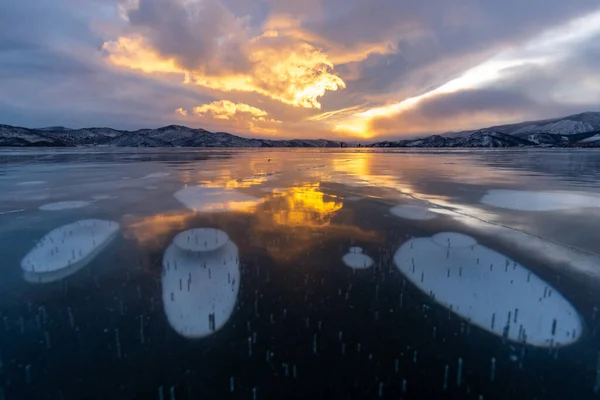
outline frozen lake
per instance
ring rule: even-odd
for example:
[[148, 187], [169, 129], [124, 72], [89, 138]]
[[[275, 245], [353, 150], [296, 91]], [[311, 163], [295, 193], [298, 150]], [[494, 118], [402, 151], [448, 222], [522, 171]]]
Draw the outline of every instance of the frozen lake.
[[441, 398], [464, 399], [588, 399], [600, 395], [600, 150], [446, 150], [434, 151], [278, 150], [114, 149], [0, 150], [0, 400], [23, 399], [400, 399]]

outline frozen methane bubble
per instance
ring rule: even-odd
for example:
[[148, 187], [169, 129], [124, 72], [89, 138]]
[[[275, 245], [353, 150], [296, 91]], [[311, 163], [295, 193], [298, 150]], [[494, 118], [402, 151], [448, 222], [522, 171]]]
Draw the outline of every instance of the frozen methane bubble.
[[430, 220], [436, 218], [436, 214], [430, 211], [427, 207], [414, 205], [400, 205], [391, 208], [390, 212], [394, 215], [401, 218], [413, 220]]
[[45, 204], [39, 207], [40, 210], [47, 211], [58, 211], [62, 210], [71, 209], [81, 208], [89, 205], [91, 203], [87, 201], [64, 201], [58, 202], [53, 203]]
[[62, 226], [53, 230], [43, 237], [36, 245], [21, 261], [21, 267], [25, 274], [25, 279], [34, 282], [47, 282], [63, 278], [77, 271], [87, 264], [114, 238], [120, 227], [117, 222], [93, 219], [89, 219]]
[[359, 247], [351, 247], [348, 253], [341, 258], [345, 265], [353, 269], [366, 269], [372, 266], [373, 262], [372, 258], [362, 252], [363, 250]]
[[240, 273], [238, 249], [232, 241], [228, 241], [225, 245], [213, 252], [205, 252], [193, 253], [181, 250], [177, 245], [173, 244], [166, 250], [163, 260], [162, 279], [162, 293], [165, 312], [168, 320], [173, 329], [182, 336], [188, 338], [200, 338], [208, 336], [222, 328], [227, 322], [234, 310], [239, 290], [240, 280]]
[[444, 233], [439, 233], [431, 237], [431, 240], [436, 244], [447, 248], [450, 247], [456, 248], [463, 247], [470, 247], [476, 245], [477, 241], [473, 238], [469, 236], [460, 233], [448, 232], [442, 232]]
[[574, 193], [560, 192], [555, 192], [507, 190], [490, 190], [482, 197], [481, 202], [485, 204], [500, 208], [525, 211], [549, 211], [566, 210], [586, 208], [596, 208], [600, 207], [600, 196], [587, 195]]
[[405, 242], [394, 255], [394, 263], [406, 278], [445, 307], [483, 329], [499, 336], [503, 336], [512, 341], [524, 342], [531, 345], [544, 347], [568, 345], [578, 340], [582, 332], [582, 323], [576, 310], [557, 290], [524, 267], [495, 251], [478, 244], [474, 238], [458, 233], [441, 233], [431, 237], [417, 238]]
[[229, 242], [229, 236], [224, 231], [213, 228], [197, 228], [181, 232], [174, 237], [174, 244], [184, 251], [201, 252], [209, 252], [217, 249]]
[[195, 211], [202, 212], [213, 212], [244, 211], [252, 209], [260, 203], [260, 199], [244, 194], [236, 192], [232, 190], [228, 190], [217, 188], [211, 188], [203, 186], [195, 186], [182, 189], [175, 193], [173, 196], [188, 208]]

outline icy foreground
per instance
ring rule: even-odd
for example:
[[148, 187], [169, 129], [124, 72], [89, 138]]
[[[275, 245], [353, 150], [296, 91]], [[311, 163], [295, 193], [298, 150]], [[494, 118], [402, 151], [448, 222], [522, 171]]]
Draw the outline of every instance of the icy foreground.
[[474, 324], [490, 332], [516, 342], [522, 342], [537, 346], [558, 346], [571, 344], [580, 337], [582, 329], [580, 317], [572, 305], [550, 285], [521, 265], [494, 251], [479, 244], [471, 237], [457, 233], [440, 233], [430, 237], [413, 239], [403, 244], [395, 254], [394, 261], [398, 269], [415, 285], [445, 307]]

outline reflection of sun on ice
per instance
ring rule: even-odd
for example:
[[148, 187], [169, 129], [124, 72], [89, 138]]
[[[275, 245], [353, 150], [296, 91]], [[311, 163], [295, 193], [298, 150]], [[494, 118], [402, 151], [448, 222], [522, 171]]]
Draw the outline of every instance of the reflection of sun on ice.
[[283, 205], [272, 211], [272, 217], [275, 223], [279, 225], [323, 225], [328, 224], [333, 214], [342, 208], [343, 203], [331, 196], [331, 200], [326, 199], [329, 197], [322, 192], [319, 184], [308, 185], [289, 188], [282, 191], [273, 192], [283, 200]]

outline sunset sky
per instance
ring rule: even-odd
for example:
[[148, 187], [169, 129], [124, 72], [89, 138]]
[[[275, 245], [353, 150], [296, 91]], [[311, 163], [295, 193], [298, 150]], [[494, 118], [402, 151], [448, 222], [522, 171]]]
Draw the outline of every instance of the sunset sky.
[[595, 0], [140, 0], [0, 0], [0, 123], [30, 127], [61, 125], [72, 127], [107, 126], [124, 129], [154, 128], [172, 123], [257, 137], [373, 139], [461, 130], [600, 109], [600, 4]]

